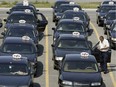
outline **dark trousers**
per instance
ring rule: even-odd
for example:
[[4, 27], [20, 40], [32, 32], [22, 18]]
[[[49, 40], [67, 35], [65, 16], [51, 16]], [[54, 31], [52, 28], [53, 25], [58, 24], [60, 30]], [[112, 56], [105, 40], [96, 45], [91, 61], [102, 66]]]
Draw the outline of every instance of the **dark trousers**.
[[108, 71], [107, 66], [107, 60], [108, 56], [107, 52], [101, 52], [101, 60], [100, 65], [102, 70], [104, 71]]

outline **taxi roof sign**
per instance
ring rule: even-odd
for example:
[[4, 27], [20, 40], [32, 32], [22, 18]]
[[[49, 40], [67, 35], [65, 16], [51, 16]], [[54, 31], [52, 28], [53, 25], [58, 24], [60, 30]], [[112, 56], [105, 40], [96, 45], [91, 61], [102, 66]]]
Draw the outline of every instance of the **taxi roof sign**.
[[28, 6], [29, 4], [28, 0], [23, 0], [23, 6]]
[[24, 36], [23, 35], [22, 40], [26, 41], [30, 40], [30, 37], [28, 36]]
[[19, 54], [14, 54], [12, 55], [13, 59], [21, 59], [22, 56]]
[[110, 4], [108, 5], [114, 5], [114, 2], [112, 1], [108, 3]]
[[78, 32], [73, 32], [73, 34], [72, 32], [73, 36], [79, 36], [81, 34]]
[[80, 9], [76, 7], [72, 9], [74, 10], [72, 11], [78, 12], [79, 10]]
[[26, 23], [26, 21], [24, 20], [19, 20], [19, 23]]
[[86, 52], [82, 52], [79, 54], [83, 57], [88, 57], [89, 55], [90, 54]]
[[71, 4], [72, 5], [76, 3], [72, 2], [69, 2], [69, 4]]
[[80, 20], [80, 18], [78, 17], [74, 17], [73, 20], [76, 21]]

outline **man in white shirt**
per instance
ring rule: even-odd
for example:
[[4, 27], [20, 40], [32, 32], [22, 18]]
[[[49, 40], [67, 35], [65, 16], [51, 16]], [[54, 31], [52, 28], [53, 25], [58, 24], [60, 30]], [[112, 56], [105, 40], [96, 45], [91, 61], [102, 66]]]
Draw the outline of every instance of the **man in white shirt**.
[[108, 56], [107, 52], [108, 52], [110, 46], [108, 40], [106, 39], [102, 36], [99, 37], [100, 41], [98, 47], [99, 51], [100, 49], [101, 55], [101, 63], [100, 64], [101, 68], [104, 72], [104, 74], [108, 73], [107, 64], [107, 60]]

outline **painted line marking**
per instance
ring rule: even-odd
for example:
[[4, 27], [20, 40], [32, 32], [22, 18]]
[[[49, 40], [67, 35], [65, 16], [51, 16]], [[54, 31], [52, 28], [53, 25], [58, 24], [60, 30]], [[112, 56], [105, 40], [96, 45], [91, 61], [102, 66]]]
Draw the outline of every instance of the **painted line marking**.
[[45, 80], [46, 86], [44, 87], [49, 87], [49, 66], [48, 55], [49, 57], [48, 52], [49, 54], [48, 47], [49, 47], [48, 44], [48, 35], [47, 37], [48, 33], [48, 26], [46, 26], [45, 33], [46, 37], [45, 38], [45, 48], [46, 52], [45, 59], [45, 71], [46, 69]]
[[[114, 78], [113, 74], [110, 70], [109, 74], [110, 76], [114, 87], [116, 87], [116, 82]], [[95, 27], [92, 23], [91, 21], [90, 24], [93, 28], [93, 30], [94, 30], [98, 40], [99, 40], [99, 35], [96, 28]], [[108, 68], [112, 69], [110, 67], [110, 64], [108, 64]]]

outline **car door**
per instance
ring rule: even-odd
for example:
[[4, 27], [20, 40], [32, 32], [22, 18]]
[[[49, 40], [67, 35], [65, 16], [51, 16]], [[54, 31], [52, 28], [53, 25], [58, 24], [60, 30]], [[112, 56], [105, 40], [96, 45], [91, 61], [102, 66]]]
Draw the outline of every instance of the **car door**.
[[38, 21], [38, 31], [40, 32], [44, 32], [45, 29], [47, 24], [48, 24], [48, 22], [45, 16], [41, 13], [37, 13]]
[[[98, 63], [102, 62], [101, 61], [100, 59], [101, 57], [100, 52], [97, 47], [99, 43], [99, 41], [92, 49], [92, 53], [95, 57]], [[109, 48], [107, 55], [108, 55], [107, 58], [107, 63], [110, 63], [111, 61], [111, 48]]]

